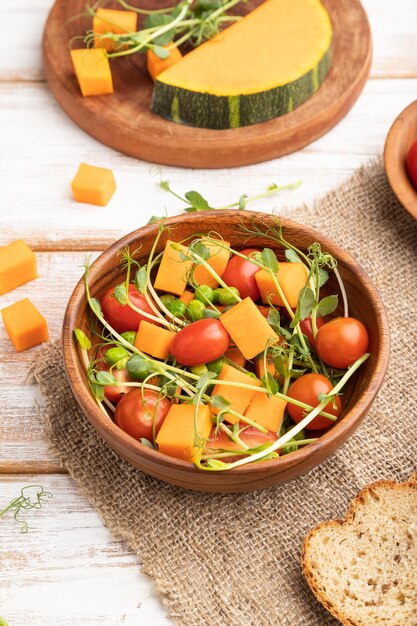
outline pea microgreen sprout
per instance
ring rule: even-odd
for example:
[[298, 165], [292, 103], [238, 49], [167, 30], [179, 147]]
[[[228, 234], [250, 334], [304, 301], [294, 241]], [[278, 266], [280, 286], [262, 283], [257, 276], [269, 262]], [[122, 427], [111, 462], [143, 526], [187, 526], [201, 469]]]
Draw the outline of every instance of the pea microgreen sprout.
[[21, 510], [42, 509], [43, 503], [47, 500], [52, 498], [54, 496], [49, 492], [44, 490], [43, 486], [37, 485], [27, 485], [21, 489], [20, 495], [12, 500], [4, 509], [0, 510], [0, 517], [1, 517], [12, 511], [15, 521], [21, 524], [21, 533], [27, 533], [29, 528], [28, 523], [20, 518]]

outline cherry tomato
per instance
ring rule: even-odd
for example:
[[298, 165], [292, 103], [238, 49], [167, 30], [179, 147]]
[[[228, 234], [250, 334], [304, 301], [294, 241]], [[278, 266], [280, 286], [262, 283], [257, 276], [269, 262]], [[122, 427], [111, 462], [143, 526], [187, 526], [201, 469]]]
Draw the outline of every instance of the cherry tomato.
[[411, 147], [408, 152], [406, 166], [407, 164], [407, 171], [410, 178], [416, 190], [417, 190], [417, 140]]
[[[115, 288], [111, 287], [105, 294], [101, 301], [101, 305], [104, 317], [109, 324], [119, 333], [135, 330], [139, 327], [140, 321], [144, 319], [152, 323], [152, 321], [136, 312], [128, 305], [121, 305], [116, 299], [113, 294]], [[128, 291], [130, 299], [135, 306], [149, 314], [154, 314], [144, 296], [138, 291], [134, 285], [129, 285]]]
[[[259, 271], [259, 267], [253, 263], [234, 255], [228, 263], [225, 271], [222, 276], [223, 281], [229, 286], [232, 286], [237, 288], [242, 299], [249, 297], [256, 302], [260, 297], [260, 293], [255, 278], [255, 274]], [[246, 249], [241, 251], [244, 254], [248, 256], [251, 253], [260, 252], [260, 250], [254, 249]]]
[[[318, 395], [321, 393], [328, 394], [333, 388], [331, 382], [324, 376], [320, 374], [310, 373], [302, 376], [296, 380], [289, 388], [288, 393], [289, 397], [309, 405], [315, 407], [319, 404]], [[308, 414], [307, 410], [290, 403], [287, 406], [288, 413], [294, 422], [298, 423]], [[306, 428], [313, 430], [319, 430], [330, 427], [333, 422], [325, 417], [318, 415]], [[340, 415], [342, 407], [340, 399], [337, 395], [334, 399], [336, 408], [333, 407], [333, 401], [329, 401], [324, 411], [336, 416]]]
[[147, 389], [143, 391], [139, 388], [135, 388], [127, 393], [120, 401], [117, 406], [114, 417], [116, 424], [124, 431], [136, 439], [145, 438], [153, 442], [153, 424], [155, 419], [155, 435], [157, 434], [171, 406], [171, 402], [166, 397], [162, 397], [155, 391]]
[[220, 322], [217, 319], [207, 318], [192, 323], [184, 328], [175, 335], [171, 345], [171, 353], [180, 364], [187, 366], [194, 366], [210, 362], [218, 358], [224, 354], [229, 347], [230, 339], [228, 334]]
[[[315, 347], [315, 342], [312, 328], [312, 324], [311, 317], [308, 317], [300, 322], [300, 327], [303, 334], [306, 335], [309, 342], [311, 346]], [[325, 323], [323, 318], [316, 318], [317, 329], [320, 329]]]
[[[106, 385], [104, 388], [105, 397], [114, 404], [118, 403], [122, 397], [124, 395], [128, 392], [129, 388], [122, 385]], [[96, 367], [98, 371], [110, 371], [110, 367], [105, 361], [105, 355], [108, 350], [115, 346], [109, 345], [109, 346], [100, 348], [100, 349], [97, 355], [97, 363]], [[111, 372], [118, 382], [131, 382], [132, 379], [129, 376], [126, 368], [122, 370], [118, 370], [114, 367]]]
[[[251, 448], [254, 448], [264, 444], [273, 444], [278, 438], [277, 434], [271, 431], [263, 433], [253, 427], [245, 427], [245, 423], [240, 423], [240, 427], [244, 429], [240, 434], [240, 438], [245, 444]], [[222, 431], [219, 431], [216, 436], [214, 427], [205, 447], [208, 451], [221, 449], [229, 451], [241, 450], [242, 448], [236, 443], [229, 438], [227, 434]], [[236, 454], [230, 457], [222, 458], [223, 461], [236, 460], [239, 458]]]
[[337, 318], [328, 322], [321, 327], [316, 337], [316, 350], [321, 359], [330, 366], [335, 368], [344, 369], [351, 365], [367, 351], [369, 343], [369, 338], [368, 333], [365, 327], [360, 321], [349, 317], [344, 318]]

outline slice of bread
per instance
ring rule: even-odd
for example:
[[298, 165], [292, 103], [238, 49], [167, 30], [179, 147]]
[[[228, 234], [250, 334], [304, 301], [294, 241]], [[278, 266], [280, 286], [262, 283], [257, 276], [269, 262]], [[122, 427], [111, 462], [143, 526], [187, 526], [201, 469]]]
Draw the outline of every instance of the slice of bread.
[[387, 481], [377, 482], [363, 489], [352, 502], [345, 519], [325, 522], [313, 528], [305, 538], [302, 558], [303, 572], [312, 591], [329, 612], [345, 626], [417, 626], [417, 483], [414, 475], [409, 482], [403, 484]]

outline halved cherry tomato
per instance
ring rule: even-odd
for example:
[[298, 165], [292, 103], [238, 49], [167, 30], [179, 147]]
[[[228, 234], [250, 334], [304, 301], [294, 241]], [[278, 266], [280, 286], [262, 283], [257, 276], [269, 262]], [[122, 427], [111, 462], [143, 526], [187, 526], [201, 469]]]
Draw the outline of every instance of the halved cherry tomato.
[[229, 347], [230, 339], [228, 334], [221, 323], [215, 319], [207, 318], [192, 323], [184, 328], [175, 335], [171, 345], [171, 353], [180, 364], [188, 366], [193, 366], [211, 362], [223, 355]]
[[[310, 373], [302, 376], [295, 381], [289, 388], [288, 393], [289, 397], [314, 407], [321, 403], [318, 398], [320, 393], [327, 394], [333, 389], [332, 383], [324, 376], [320, 374]], [[294, 422], [298, 423], [307, 415], [308, 411], [302, 408], [288, 402], [287, 407], [288, 412], [291, 418]], [[327, 428], [333, 424], [332, 421], [323, 416], [319, 415], [305, 428], [312, 430], [319, 430]], [[325, 411], [336, 416], [340, 415], [342, 408], [340, 399], [337, 395], [334, 399], [336, 408], [333, 407], [333, 400], [326, 405]]]
[[[263, 433], [253, 427], [245, 427], [245, 423], [240, 423], [239, 426], [243, 429], [240, 435], [240, 439], [250, 448], [255, 448], [266, 443], [271, 444], [275, 442], [278, 438], [277, 434], [271, 431]], [[215, 436], [215, 429], [214, 427], [205, 447], [207, 451], [220, 449], [229, 451], [238, 451], [243, 449], [240, 446], [229, 438], [227, 434], [220, 430]], [[222, 458], [223, 461], [236, 460], [240, 457], [233, 455], [230, 457]]]
[[[109, 324], [119, 333], [138, 329], [140, 321], [145, 319], [152, 324], [152, 321], [136, 312], [128, 305], [121, 305], [114, 296], [114, 287], [112, 287], [105, 294], [101, 301], [101, 305], [104, 317]], [[128, 291], [130, 300], [138, 308], [149, 314], [154, 314], [144, 296], [138, 291], [134, 285], [129, 285]]]
[[365, 327], [359, 320], [348, 317], [334, 319], [328, 322], [321, 327], [316, 337], [316, 350], [321, 359], [328, 365], [334, 368], [344, 369], [351, 365], [367, 351], [369, 343], [369, 338], [368, 333]]
[[[121, 385], [106, 385], [104, 388], [104, 394], [107, 399], [114, 404], [118, 403], [122, 397], [124, 395], [129, 391], [128, 387]], [[110, 371], [110, 368], [105, 361], [105, 353], [113, 346], [109, 345], [100, 349], [97, 354], [97, 363], [96, 367], [98, 371]], [[114, 367], [111, 372], [118, 382], [132, 382], [132, 380], [129, 376], [126, 368], [122, 370], [118, 370]]]
[[142, 391], [140, 388], [135, 388], [127, 393], [120, 401], [117, 406], [114, 417], [116, 424], [124, 431], [136, 439], [145, 438], [152, 442], [153, 438], [153, 424], [155, 419], [155, 435], [157, 434], [171, 406], [171, 402], [166, 397], [162, 397], [155, 391], [146, 389]]
[[[255, 279], [255, 275], [259, 270], [258, 266], [248, 261], [237, 256], [233, 256], [228, 263], [225, 271], [222, 276], [223, 281], [229, 286], [237, 288], [242, 299], [249, 297], [256, 302], [260, 297], [260, 293]], [[260, 252], [260, 250], [254, 249], [246, 249], [241, 251], [241, 252], [247, 256], [251, 253]]]
[[411, 147], [408, 152], [406, 166], [407, 164], [407, 171], [415, 189], [417, 190], [417, 140]]

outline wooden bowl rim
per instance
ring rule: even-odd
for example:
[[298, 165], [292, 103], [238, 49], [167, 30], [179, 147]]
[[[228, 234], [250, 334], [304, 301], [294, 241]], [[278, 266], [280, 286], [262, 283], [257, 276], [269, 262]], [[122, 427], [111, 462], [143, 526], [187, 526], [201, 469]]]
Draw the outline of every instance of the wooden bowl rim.
[[[416, 127], [417, 125], [417, 100], [415, 100], [404, 109], [396, 118], [391, 126], [386, 138], [384, 149], [384, 166], [389, 183], [398, 200], [414, 219], [417, 219], [417, 191], [412, 184], [404, 164], [398, 163], [398, 158], [392, 158], [395, 153], [397, 145], [402, 141], [403, 135], [406, 130], [405, 120], [412, 116], [416, 117]], [[398, 167], [404, 167], [404, 175], [398, 176]], [[417, 142], [417, 134], [415, 139]]]
[[[270, 468], [277, 468], [279, 463], [282, 470], [301, 464], [310, 459], [324, 446], [330, 447], [340, 441], [340, 446], [359, 424], [374, 400], [382, 384], [388, 366], [390, 346], [390, 336], [388, 319], [382, 301], [376, 288], [370, 278], [356, 260], [336, 243], [309, 227], [283, 217], [252, 211], [244, 211], [243, 217], [260, 218], [267, 220], [278, 217], [284, 229], [298, 229], [306, 236], [321, 243], [323, 247], [337, 258], [344, 256], [343, 261], [365, 286], [366, 290], [379, 305], [375, 307], [376, 321], [380, 336], [380, 345], [369, 380], [360, 397], [341, 420], [315, 442], [288, 455], [283, 455], [280, 459], [245, 465], [228, 471], [242, 475], [251, 474], [255, 479], [257, 474], [263, 474]], [[98, 423], [109, 438], [114, 438], [120, 448], [129, 449], [130, 453], [141, 455], [146, 461], [158, 462], [159, 466], [194, 474], [203, 475], [203, 471], [196, 468], [193, 464], [180, 460], [144, 446], [119, 428], [111, 419], [107, 419], [97, 405], [77, 370], [81, 363], [78, 350], [73, 337], [73, 330], [76, 313], [84, 298], [84, 280], [82, 276], [70, 297], [65, 313], [62, 331], [63, 352], [65, 369], [73, 394], [86, 416], [95, 428]], [[148, 224], [133, 231], [118, 240], [100, 254], [91, 266], [90, 273], [90, 282], [102, 272], [102, 266], [109, 257], [113, 257], [121, 249], [144, 235], [156, 234], [159, 224]], [[169, 227], [181, 222], [190, 222], [203, 218], [230, 216], [234, 219], [243, 216], [236, 210], [215, 210], [199, 214], [193, 213], [168, 217], [165, 223]]]

